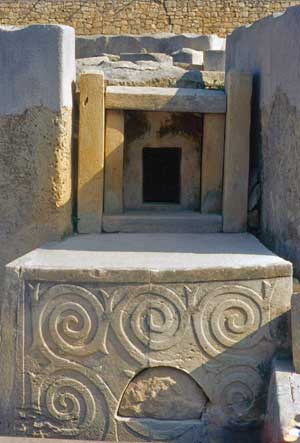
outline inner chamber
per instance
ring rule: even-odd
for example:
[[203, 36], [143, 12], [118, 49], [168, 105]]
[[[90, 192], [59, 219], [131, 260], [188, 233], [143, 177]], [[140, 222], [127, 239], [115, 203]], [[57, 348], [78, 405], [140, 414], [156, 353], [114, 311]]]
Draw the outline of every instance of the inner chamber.
[[198, 115], [185, 113], [151, 112], [126, 111], [125, 119], [124, 168], [123, 184], [124, 210], [182, 210], [200, 211], [201, 160], [202, 134], [202, 115]]
[[181, 168], [181, 148], [149, 148], [143, 148], [143, 203], [180, 203], [180, 188], [181, 176], [180, 172]]

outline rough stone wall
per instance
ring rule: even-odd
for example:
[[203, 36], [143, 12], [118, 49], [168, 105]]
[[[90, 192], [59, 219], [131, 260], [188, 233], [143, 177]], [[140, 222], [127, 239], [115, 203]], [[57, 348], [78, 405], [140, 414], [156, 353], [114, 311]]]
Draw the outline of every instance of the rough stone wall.
[[0, 109], [0, 205], [1, 209], [0, 228], [0, 299], [5, 264], [47, 241], [60, 238], [70, 231], [72, 226], [71, 219], [71, 150], [72, 116], [72, 83], [74, 79], [74, 31], [70, 28], [59, 26], [34, 26], [15, 31], [0, 30], [0, 94], [1, 98]]
[[227, 42], [227, 70], [233, 68], [254, 73], [254, 82], [252, 132], [252, 168], [260, 170], [261, 194], [260, 212], [261, 216], [261, 238], [270, 247], [280, 255], [293, 261], [296, 273], [299, 277], [300, 265], [300, 183], [299, 179], [300, 171], [300, 131], [299, 127], [300, 111], [300, 72], [299, 68], [300, 46], [300, 7], [295, 7], [287, 10], [284, 14], [277, 16], [271, 16], [247, 28], [241, 28], [235, 31], [229, 38]]
[[73, 26], [78, 34], [118, 34], [129, 33], [133, 34], [163, 32], [183, 33], [188, 32], [207, 34], [215, 33], [221, 36], [225, 36], [238, 26], [252, 22], [273, 12], [281, 11], [290, 6], [298, 4], [298, 0], [84, 0], [0, 0], [0, 24], [19, 25], [37, 23], [60, 23]]

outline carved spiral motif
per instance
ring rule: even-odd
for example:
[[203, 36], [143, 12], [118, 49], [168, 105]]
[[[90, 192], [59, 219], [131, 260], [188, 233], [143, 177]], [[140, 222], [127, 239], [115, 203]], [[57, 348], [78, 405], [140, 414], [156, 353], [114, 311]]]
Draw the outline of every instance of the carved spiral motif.
[[121, 342], [134, 358], [140, 361], [144, 361], [148, 356], [149, 350], [153, 358], [157, 352], [164, 351], [171, 348], [181, 339], [186, 327], [188, 320], [185, 305], [176, 293], [165, 287], [150, 285], [143, 287], [137, 288], [124, 297], [115, 297], [120, 299], [115, 301], [116, 307], [116, 315], [114, 319], [114, 329]]
[[41, 401], [43, 405], [42, 409], [46, 411], [53, 423], [48, 425], [59, 434], [70, 436], [76, 436], [87, 430], [92, 424], [96, 415], [96, 406], [95, 401], [91, 392], [82, 382], [72, 377], [61, 376], [47, 381], [43, 384], [40, 390], [42, 396]]
[[259, 420], [261, 415], [262, 399], [259, 398], [262, 391], [263, 383], [261, 378], [257, 371], [252, 366], [240, 366], [228, 367], [214, 378], [217, 389], [217, 396], [216, 400], [217, 404], [221, 405], [225, 416], [225, 420], [230, 424], [243, 426], [247, 426]]
[[193, 316], [193, 321], [196, 334], [200, 344], [207, 354], [212, 356], [216, 356], [228, 348], [247, 348], [252, 346], [258, 342], [261, 338], [261, 333], [259, 330], [263, 323], [263, 319], [262, 298], [254, 291], [248, 288], [237, 286], [223, 286], [210, 293], [203, 298], [197, 308], [197, 312]]
[[53, 349], [55, 353], [64, 354], [70, 354], [76, 356], [85, 356], [90, 355], [98, 351], [106, 352], [105, 333], [108, 326], [107, 322], [104, 318], [104, 309], [102, 305], [95, 295], [83, 288], [71, 285], [58, 285], [48, 290], [44, 297], [45, 301], [40, 313], [40, 329], [43, 343]]

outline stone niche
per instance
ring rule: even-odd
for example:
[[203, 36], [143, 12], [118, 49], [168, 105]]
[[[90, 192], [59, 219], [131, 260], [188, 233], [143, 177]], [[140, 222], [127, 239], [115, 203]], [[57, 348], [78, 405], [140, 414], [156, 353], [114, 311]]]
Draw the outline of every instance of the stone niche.
[[177, 210], [182, 209], [200, 211], [200, 180], [202, 129], [202, 115], [178, 113], [154, 112], [128, 111], [125, 114], [124, 172], [124, 210]]

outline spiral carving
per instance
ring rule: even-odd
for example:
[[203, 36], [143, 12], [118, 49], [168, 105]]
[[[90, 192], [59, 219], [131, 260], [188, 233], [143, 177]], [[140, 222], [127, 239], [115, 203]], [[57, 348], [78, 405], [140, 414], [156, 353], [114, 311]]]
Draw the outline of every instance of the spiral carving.
[[223, 286], [206, 295], [201, 301], [193, 318], [194, 328], [200, 344], [204, 351], [211, 356], [215, 356], [229, 348], [246, 348], [251, 347], [261, 339], [261, 333], [259, 330], [263, 323], [263, 300], [256, 292], [248, 288], [237, 286]]
[[106, 331], [108, 327], [108, 323], [104, 316], [104, 308], [100, 302], [93, 293], [83, 288], [72, 285], [58, 285], [49, 289], [45, 295], [44, 299], [45, 301], [41, 309], [40, 319], [40, 329], [44, 345], [49, 346], [56, 354], [70, 354], [74, 356], [87, 356], [99, 351], [106, 353]]
[[263, 382], [257, 371], [251, 366], [235, 365], [237, 366], [228, 367], [214, 378], [217, 389], [215, 402], [222, 407], [226, 422], [233, 425], [246, 426], [259, 420], [261, 415], [262, 402], [260, 396], [263, 386]]
[[150, 352], [151, 356], [155, 358], [156, 353], [170, 349], [181, 339], [186, 327], [188, 319], [185, 305], [176, 293], [165, 287], [151, 285], [135, 289], [124, 297], [120, 296], [116, 296], [115, 305], [116, 314], [114, 318], [113, 327], [120, 341], [131, 354], [135, 358], [140, 361], [144, 361]]
[[48, 426], [57, 433], [62, 435], [73, 436], [79, 435], [90, 428], [96, 417], [96, 405], [92, 393], [88, 387], [80, 381], [72, 377], [58, 375], [51, 378], [51, 380], [45, 380], [40, 389], [40, 401], [43, 411], [49, 416], [50, 420]]

